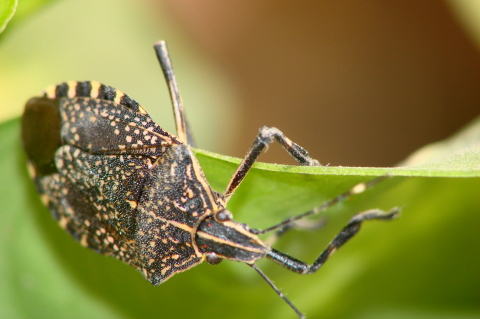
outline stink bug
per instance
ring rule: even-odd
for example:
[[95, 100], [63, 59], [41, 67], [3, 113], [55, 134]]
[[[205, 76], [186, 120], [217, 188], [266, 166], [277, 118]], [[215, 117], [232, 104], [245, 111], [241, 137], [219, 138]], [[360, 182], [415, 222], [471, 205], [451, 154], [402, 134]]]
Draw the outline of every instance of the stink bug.
[[310, 211], [263, 230], [254, 229], [233, 220], [231, 212], [226, 209], [227, 202], [266, 146], [276, 140], [301, 165], [319, 165], [318, 161], [311, 158], [306, 150], [290, 140], [277, 128], [263, 127], [223, 193], [216, 192], [209, 185], [191, 149], [192, 139], [185, 117], [179, 93], [165, 42], [160, 41], [154, 47], [169, 87], [176, 123], [176, 136], [165, 131], [154, 122], [142, 106], [122, 92], [97, 82], [68, 82], [47, 88], [42, 96], [30, 99], [27, 103], [22, 120], [22, 140], [28, 159], [29, 170], [43, 201], [60, 225], [83, 245], [103, 254], [110, 255], [135, 267], [155, 286], [176, 274], [206, 261], [211, 264], [217, 264], [224, 259], [242, 262], [255, 269], [300, 318], [305, 317], [279, 290], [254, 263], [265, 257], [292, 271], [302, 274], [315, 273], [332, 253], [355, 234], [364, 220], [375, 219], [389, 220], [395, 217], [399, 211], [395, 208], [386, 213], [379, 210], [372, 210], [355, 215], [311, 265], [298, 260], [269, 246], [257, 236], [272, 231], [284, 231], [301, 218], [317, 213], [350, 196], [376, 185], [382, 178], [359, 185]]

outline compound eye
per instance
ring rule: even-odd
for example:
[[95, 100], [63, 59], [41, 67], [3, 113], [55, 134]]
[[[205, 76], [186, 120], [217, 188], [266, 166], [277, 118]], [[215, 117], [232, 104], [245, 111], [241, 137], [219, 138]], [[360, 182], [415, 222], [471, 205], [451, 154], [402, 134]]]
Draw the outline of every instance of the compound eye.
[[232, 220], [233, 216], [232, 216], [231, 212], [225, 209], [218, 211], [215, 215], [215, 219], [219, 222], [224, 222]]
[[210, 253], [206, 255], [206, 260], [209, 264], [213, 265], [216, 265], [220, 263], [223, 259], [219, 257], [214, 253]]

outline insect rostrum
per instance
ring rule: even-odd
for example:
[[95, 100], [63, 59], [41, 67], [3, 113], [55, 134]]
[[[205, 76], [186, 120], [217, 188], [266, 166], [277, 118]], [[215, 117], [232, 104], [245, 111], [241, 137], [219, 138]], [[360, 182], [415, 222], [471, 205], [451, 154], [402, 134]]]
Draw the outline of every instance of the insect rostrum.
[[[266, 257], [293, 271], [303, 274], [315, 272], [337, 248], [341, 246], [357, 232], [362, 221], [368, 219], [390, 219], [396, 216], [397, 208], [385, 213], [379, 210], [368, 211], [355, 216], [327, 247], [311, 266], [272, 248], [257, 236], [268, 231], [284, 229], [296, 220], [321, 211], [355, 193], [353, 189], [304, 214], [296, 216], [262, 231], [234, 221], [226, 206], [228, 201], [264, 148], [276, 139], [301, 165], [320, 165], [309, 156], [307, 151], [289, 139], [279, 129], [263, 127], [223, 193], [216, 192], [210, 187], [190, 146], [191, 138], [165, 43], [160, 41], [154, 47], [168, 83], [173, 105], [177, 130], [177, 136], [171, 135], [154, 122], [142, 106], [119, 90], [93, 81], [69, 82], [47, 88], [42, 96], [33, 98], [27, 102], [22, 120], [22, 140], [28, 159], [29, 170], [43, 201], [60, 225], [80, 243], [100, 253], [113, 256], [135, 267], [155, 286], [171, 277], [204, 261], [214, 264], [226, 259], [245, 263], [255, 269], [292, 308], [300, 318], [304, 316], [273, 284], [255, 265], [256, 260]], [[364, 185], [365, 190], [379, 181], [375, 180]]]

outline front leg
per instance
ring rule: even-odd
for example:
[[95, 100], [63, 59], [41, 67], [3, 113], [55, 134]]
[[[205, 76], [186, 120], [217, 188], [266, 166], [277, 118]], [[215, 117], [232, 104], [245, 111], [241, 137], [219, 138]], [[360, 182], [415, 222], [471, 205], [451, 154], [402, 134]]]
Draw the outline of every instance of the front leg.
[[254, 142], [250, 148], [242, 162], [240, 164], [229, 183], [224, 194], [226, 200], [228, 200], [235, 190], [243, 180], [248, 172], [263, 150], [271, 143], [275, 140], [301, 165], [308, 166], [316, 166], [321, 164], [316, 160], [311, 158], [306, 150], [286, 137], [278, 128], [263, 126], [261, 129]]

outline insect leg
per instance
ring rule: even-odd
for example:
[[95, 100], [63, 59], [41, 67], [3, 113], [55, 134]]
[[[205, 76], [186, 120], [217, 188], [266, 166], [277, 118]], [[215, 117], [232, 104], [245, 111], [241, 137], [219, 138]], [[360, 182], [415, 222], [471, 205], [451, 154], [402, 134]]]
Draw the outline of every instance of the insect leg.
[[168, 85], [170, 95], [172, 102], [178, 139], [179, 138], [182, 142], [189, 144], [191, 146], [195, 146], [192, 134], [186, 118], [182, 102], [174, 72], [172, 63], [171, 62], [168, 49], [165, 41], [159, 41], [153, 46]]
[[251, 147], [237, 169], [229, 183], [224, 194], [227, 201], [245, 177], [248, 172], [263, 150], [271, 143], [275, 140], [282, 145], [282, 146], [300, 165], [311, 166], [319, 165], [318, 161], [311, 158], [306, 150], [286, 137], [279, 129], [272, 127], [263, 126], [260, 131]]
[[347, 199], [352, 196], [363, 192], [373, 187], [390, 176], [387, 174], [376, 178], [364, 183], [360, 183], [356, 185], [347, 191], [331, 199], [316, 207], [311, 210], [296, 216], [291, 217], [279, 223], [268, 228], [262, 230], [256, 229], [250, 229], [255, 234], [263, 234], [277, 229], [281, 229], [294, 222], [304, 218], [308, 216], [316, 214], [321, 212], [338, 203]]
[[384, 220], [390, 220], [396, 217], [400, 210], [397, 206], [386, 213], [378, 209], [370, 210], [358, 214], [351, 218], [348, 224], [343, 228], [341, 232], [337, 234], [315, 261], [310, 265], [302, 261], [296, 259], [286, 254], [274, 249], [267, 255], [267, 258], [294, 272], [301, 274], [311, 274], [316, 272], [336, 250], [344, 244], [358, 232], [363, 221], [375, 219]]
[[258, 267], [254, 264], [247, 264], [257, 271], [260, 275], [275, 291], [291, 308], [295, 311], [299, 318], [304, 319], [305, 317], [293, 304], [275, 285]]

